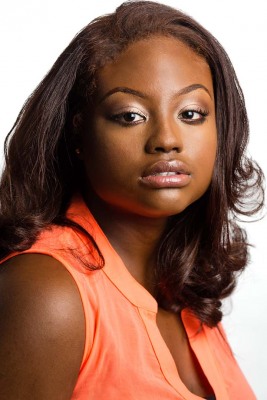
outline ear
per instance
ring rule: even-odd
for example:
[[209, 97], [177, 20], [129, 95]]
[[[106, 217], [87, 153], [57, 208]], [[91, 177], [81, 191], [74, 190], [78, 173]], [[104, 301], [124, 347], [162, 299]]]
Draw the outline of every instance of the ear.
[[73, 116], [72, 123], [74, 128], [75, 134], [77, 130], [77, 134], [81, 129], [82, 124], [83, 120], [81, 112], [77, 113]]
[[72, 120], [73, 130], [74, 134], [74, 138], [73, 139], [75, 152], [77, 157], [82, 160], [83, 159], [82, 152], [81, 147], [82, 149], [82, 142], [81, 135], [83, 120], [82, 115], [79, 111], [79, 113], [75, 114]]

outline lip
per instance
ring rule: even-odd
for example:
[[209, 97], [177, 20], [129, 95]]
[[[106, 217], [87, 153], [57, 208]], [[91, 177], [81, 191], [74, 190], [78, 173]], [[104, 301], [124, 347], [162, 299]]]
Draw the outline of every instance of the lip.
[[160, 188], [181, 188], [188, 185], [191, 180], [191, 174], [186, 164], [181, 161], [177, 160], [171, 160], [169, 161], [161, 160], [149, 166], [144, 172], [140, 180], [141, 184], [155, 189]]

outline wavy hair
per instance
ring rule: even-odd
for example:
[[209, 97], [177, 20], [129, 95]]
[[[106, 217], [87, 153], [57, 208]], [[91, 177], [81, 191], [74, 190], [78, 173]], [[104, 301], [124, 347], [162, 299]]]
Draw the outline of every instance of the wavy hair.
[[0, 258], [4, 257], [12, 252], [26, 250], [33, 244], [41, 230], [51, 224], [80, 228], [66, 218], [65, 213], [74, 192], [82, 189], [81, 166], [74, 153], [74, 142], [75, 130], [72, 123], [74, 115], [83, 112], [85, 106], [92, 101], [96, 87], [95, 77], [98, 69], [114, 59], [133, 42], [155, 35], [171, 36], [182, 42], [207, 62], [212, 74], [215, 95], [218, 147], [212, 182], [204, 195], [180, 214], [171, 218], [158, 250], [155, 272], [159, 306], [178, 312], [187, 306], [205, 325], [214, 326], [221, 320], [221, 299], [230, 294], [235, 286], [237, 272], [243, 270], [248, 261], [248, 246], [245, 231], [237, 225], [239, 215], [250, 216], [260, 210], [263, 204], [263, 174], [259, 166], [245, 155], [248, 138], [248, 123], [243, 94], [228, 56], [215, 38], [193, 19], [182, 12], [161, 4], [149, 1], [132, 1], [123, 3], [114, 13], [95, 19], [77, 35], [59, 57], [49, 72], [26, 102], [5, 142], [5, 168], [2, 176], [0, 190]]

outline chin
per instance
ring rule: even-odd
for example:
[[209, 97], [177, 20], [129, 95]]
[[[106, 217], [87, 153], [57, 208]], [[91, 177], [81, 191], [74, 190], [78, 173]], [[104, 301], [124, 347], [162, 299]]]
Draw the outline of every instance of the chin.
[[143, 213], [145, 213], [147, 217], [148, 216], [156, 218], [163, 217], [168, 217], [176, 215], [181, 213], [188, 207], [195, 202], [198, 198], [194, 199], [190, 199], [185, 201], [181, 199], [177, 199], [176, 201], [171, 201], [167, 199], [164, 200], [159, 203], [153, 202], [153, 204], [147, 204], [143, 209]]
[[182, 205], [177, 206], [167, 207], [158, 208], [154, 207], [144, 209], [137, 212], [140, 216], [142, 216], [150, 218], [166, 218], [182, 213], [191, 203], [190, 204]]

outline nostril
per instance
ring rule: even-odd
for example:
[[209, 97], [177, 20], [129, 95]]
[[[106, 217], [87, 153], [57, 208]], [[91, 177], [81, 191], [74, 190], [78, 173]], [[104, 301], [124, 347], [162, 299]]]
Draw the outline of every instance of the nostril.
[[177, 147], [168, 148], [162, 147], [155, 147], [154, 151], [157, 152], [161, 152], [166, 153], [173, 152], [171, 151], [179, 152], [179, 148]]

